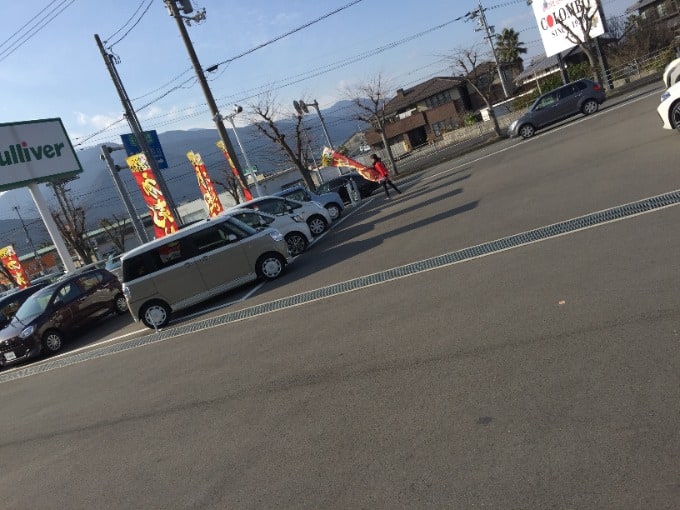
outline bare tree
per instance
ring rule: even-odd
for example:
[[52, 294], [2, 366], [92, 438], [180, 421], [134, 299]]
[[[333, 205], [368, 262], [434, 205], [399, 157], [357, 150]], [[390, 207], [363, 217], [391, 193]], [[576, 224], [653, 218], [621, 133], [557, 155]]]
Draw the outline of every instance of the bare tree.
[[557, 23], [566, 33], [566, 39], [578, 46], [585, 54], [589, 63], [593, 77], [598, 83], [604, 83], [605, 81], [600, 68], [600, 62], [594, 51], [594, 44], [598, 44], [590, 35], [592, 29], [596, 27], [601, 20], [598, 0], [576, 0], [572, 5], [570, 12], [572, 16], [567, 19], [573, 19], [582, 35], [578, 34], [576, 28], [564, 22], [566, 18], [558, 16], [553, 17]]
[[73, 201], [69, 198], [68, 193], [70, 190], [66, 188], [67, 181], [50, 182], [50, 185], [53, 189], [60, 207], [60, 211], [50, 211], [59, 231], [67, 245], [78, 257], [82, 263], [87, 264], [96, 260], [96, 255], [92, 246], [87, 236], [85, 208], [74, 205]]
[[120, 219], [115, 215], [113, 215], [112, 219], [101, 219], [99, 223], [100, 227], [104, 229], [105, 233], [109, 239], [121, 253], [125, 251], [125, 236], [128, 224], [125, 219]]
[[458, 74], [463, 81], [473, 89], [476, 94], [480, 97], [488, 109], [490, 118], [492, 120], [494, 131], [497, 136], [501, 137], [502, 133], [490, 99], [491, 97], [493, 81], [495, 74], [495, 70], [494, 66], [488, 65], [483, 65], [479, 58], [484, 54], [478, 50], [477, 45], [469, 48], [458, 48], [450, 57], [452, 64], [452, 71], [454, 76]]
[[391, 168], [395, 175], [399, 175], [398, 168], [389, 143], [386, 133], [386, 126], [388, 122], [385, 110], [385, 104], [388, 100], [389, 90], [388, 85], [381, 75], [379, 74], [373, 78], [366, 82], [353, 87], [348, 88], [345, 93], [354, 103], [356, 112], [355, 117], [358, 120], [369, 124], [379, 133], [388, 157]]
[[643, 58], [649, 54], [668, 47], [672, 43], [674, 36], [673, 30], [665, 23], [661, 23], [657, 20], [643, 19], [638, 16], [632, 15], [627, 18], [617, 17], [609, 19], [607, 24], [608, 32], [618, 41], [610, 59], [610, 64], [619, 66], [628, 64], [637, 59]]
[[212, 179], [212, 182], [220, 186], [227, 191], [234, 200], [236, 204], [240, 204], [240, 196], [239, 192], [240, 188], [237, 178], [233, 175], [229, 175], [228, 171], [224, 168], [225, 177], [226, 177], [224, 182], [216, 179]]
[[281, 123], [277, 123], [278, 113], [278, 107], [270, 94], [261, 95], [259, 103], [250, 105], [255, 126], [258, 131], [277, 144], [287, 157], [300, 172], [308, 188], [314, 190], [316, 186], [306, 165], [306, 153], [303, 141], [302, 115], [287, 115], [295, 119], [292, 126], [292, 131], [285, 133]]

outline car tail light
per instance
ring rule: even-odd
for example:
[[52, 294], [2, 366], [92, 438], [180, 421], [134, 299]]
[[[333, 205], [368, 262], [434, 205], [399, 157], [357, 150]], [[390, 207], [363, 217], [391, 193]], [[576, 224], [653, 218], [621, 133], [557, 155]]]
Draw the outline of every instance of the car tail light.
[[594, 92], [595, 91], [598, 91], [602, 89], [602, 88], [599, 84], [595, 83], [593, 87]]

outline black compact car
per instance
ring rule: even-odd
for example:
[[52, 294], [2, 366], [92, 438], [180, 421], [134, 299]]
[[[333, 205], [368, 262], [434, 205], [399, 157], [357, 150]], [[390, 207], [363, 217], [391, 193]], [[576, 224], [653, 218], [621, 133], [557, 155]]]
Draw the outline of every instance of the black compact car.
[[29, 296], [19, 308], [7, 326], [0, 331], [0, 366], [12, 365], [24, 360], [37, 356], [42, 352], [53, 353], [61, 349], [64, 341], [95, 321], [111, 313], [123, 314], [128, 311], [126, 300], [123, 295], [120, 281], [111, 273], [103, 269], [94, 269], [65, 276], [56, 283], [48, 285]]
[[31, 285], [23, 289], [15, 289], [1, 296], [0, 297], [0, 329], [6, 327], [14, 316], [19, 307], [33, 294], [42, 288], [48, 285], [49, 281], [46, 281]]
[[320, 186], [318, 190], [319, 194], [335, 191], [341, 196], [345, 204], [352, 203], [346, 185], [350, 181], [354, 182], [358, 191], [359, 196], [355, 196], [355, 201], [370, 196], [375, 190], [381, 186], [378, 182], [367, 180], [357, 173], [350, 173], [329, 180]]

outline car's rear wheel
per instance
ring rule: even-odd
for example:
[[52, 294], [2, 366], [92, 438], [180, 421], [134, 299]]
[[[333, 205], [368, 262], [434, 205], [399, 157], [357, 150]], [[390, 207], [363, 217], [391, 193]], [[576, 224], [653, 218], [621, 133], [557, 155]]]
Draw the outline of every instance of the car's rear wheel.
[[273, 280], [279, 277], [285, 269], [286, 262], [284, 258], [281, 254], [274, 252], [263, 254], [256, 262], [256, 271], [259, 277], [268, 280]]
[[326, 219], [319, 215], [312, 215], [307, 221], [310, 230], [313, 236], [317, 236], [322, 234], [327, 229], [328, 225]]
[[48, 330], [43, 336], [42, 340], [42, 344], [44, 349], [47, 353], [55, 353], [59, 351], [63, 346], [63, 338], [60, 332], [56, 330]]
[[302, 233], [298, 232], [290, 232], [284, 237], [288, 245], [289, 252], [291, 256], [295, 256], [299, 255], [307, 249], [308, 243], [307, 239]]
[[128, 312], [128, 307], [127, 302], [123, 294], [117, 294], [114, 300], [114, 310], [117, 315], [122, 315]]
[[596, 100], [590, 99], [584, 102], [582, 106], [582, 113], [585, 115], [589, 115], [594, 113], [598, 111], [599, 107], [599, 105]]
[[157, 301], [152, 301], [144, 305], [140, 311], [140, 318], [144, 325], [151, 329], [159, 329], [164, 327], [170, 322], [170, 307], [164, 302], [159, 300]]
[[341, 215], [342, 211], [341, 207], [338, 204], [334, 203], [330, 203], [325, 206], [330, 216], [332, 221], [334, 221], [338, 219]]
[[527, 139], [531, 137], [535, 134], [535, 129], [533, 125], [529, 124], [525, 124], [520, 127], [518, 131], [521, 137], [525, 139]]
[[680, 101], [676, 101], [671, 107], [669, 115], [670, 124], [674, 130], [680, 130]]

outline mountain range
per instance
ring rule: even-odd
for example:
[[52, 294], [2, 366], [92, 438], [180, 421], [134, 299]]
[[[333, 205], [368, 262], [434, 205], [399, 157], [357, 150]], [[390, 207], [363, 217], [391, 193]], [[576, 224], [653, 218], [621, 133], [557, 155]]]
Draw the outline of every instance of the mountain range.
[[[219, 183], [224, 182], [228, 169], [225, 158], [216, 146], [219, 136], [216, 129], [194, 129], [157, 133], [169, 166], [163, 173], [175, 205], [201, 198], [194, 171], [185, 155], [189, 150], [200, 153], [219, 192], [223, 191]], [[69, 194], [74, 206], [85, 208], [88, 228], [97, 228], [101, 219], [128, 216], [110, 173], [101, 157], [100, 145], [85, 148], [76, 152], [83, 170], [78, 178], [68, 183]], [[28, 239], [37, 247], [44, 242], [51, 242], [41, 219], [27, 189], [22, 188], [5, 192], [0, 197], [0, 247], [13, 244], [20, 254], [30, 251]], [[252, 165], [256, 166], [260, 173], [267, 174], [288, 168], [292, 165], [278, 145], [260, 133], [254, 125], [237, 128], [238, 136]], [[358, 131], [367, 127], [352, 117], [352, 101], [341, 101], [321, 112], [330, 137], [335, 147], [344, 144]], [[326, 143], [319, 117], [313, 112], [304, 117], [303, 122], [315, 158], [320, 158], [321, 149]], [[141, 213], [146, 211], [142, 197], [130, 172], [124, 169], [118, 173], [137, 211]], [[59, 209], [53, 190], [46, 185], [40, 185], [40, 190], [53, 211]], [[115, 164], [125, 168], [125, 150], [112, 151]], [[241, 151], [232, 131], [228, 129], [232, 144], [243, 168], [245, 164]], [[282, 120], [276, 123], [282, 132], [291, 132], [295, 120]], [[123, 147], [121, 140], [112, 140], [103, 145]]]

